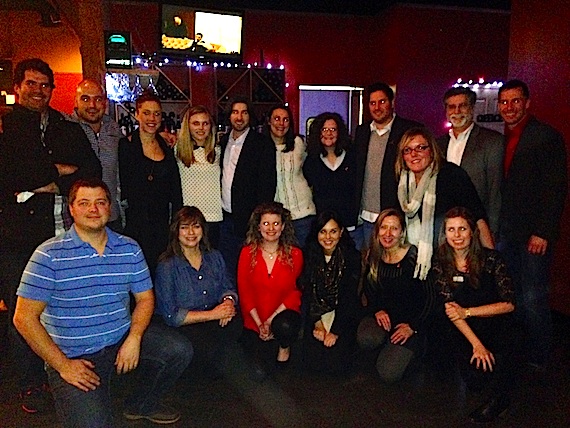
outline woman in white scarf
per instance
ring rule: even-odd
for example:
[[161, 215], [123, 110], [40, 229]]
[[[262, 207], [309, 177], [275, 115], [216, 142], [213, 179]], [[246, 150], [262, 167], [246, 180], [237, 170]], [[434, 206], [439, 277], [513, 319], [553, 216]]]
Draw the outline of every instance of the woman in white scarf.
[[482, 245], [489, 248], [494, 248], [494, 242], [486, 220], [485, 211], [475, 188], [466, 172], [460, 167], [445, 160], [441, 153], [431, 132], [425, 128], [412, 128], [404, 134], [399, 144], [399, 152], [396, 162], [396, 172], [399, 177], [398, 194], [400, 205], [405, 215], [407, 225], [409, 242], [418, 247], [418, 256], [414, 276], [425, 280], [430, 268], [434, 245], [434, 230], [438, 230], [445, 212], [456, 205], [468, 208], [476, 217]]

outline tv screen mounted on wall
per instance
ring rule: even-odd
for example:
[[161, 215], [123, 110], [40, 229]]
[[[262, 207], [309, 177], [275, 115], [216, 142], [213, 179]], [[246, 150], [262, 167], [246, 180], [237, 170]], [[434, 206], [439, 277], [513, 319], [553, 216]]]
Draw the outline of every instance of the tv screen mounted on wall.
[[162, 4], [160, 50], [162, 54], [177, 56], [200, 61], [218, 60], [241, 61], [242, 55], [242, 31], [243, 13], [235, 12], [203, 10], [181, 6]]

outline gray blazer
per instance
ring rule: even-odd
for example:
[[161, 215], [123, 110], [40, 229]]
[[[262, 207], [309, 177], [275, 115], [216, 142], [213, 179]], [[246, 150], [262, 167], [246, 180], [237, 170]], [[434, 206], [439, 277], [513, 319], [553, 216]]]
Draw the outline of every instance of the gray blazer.
[[[485, 208], [491, 230], [496, 236], [499, 229], [499, 220], [501, 204], [501, 186], [503, 178], [503, 162], [505, 146], [503, 135], [496, 131], [481, 127], [475, 124], [469, 136], [460, 166], [467, 172], [473, 183]], [[437, 140], [444, 156], [446, 156], [450, 138], [449, 135], [444, 135]]]

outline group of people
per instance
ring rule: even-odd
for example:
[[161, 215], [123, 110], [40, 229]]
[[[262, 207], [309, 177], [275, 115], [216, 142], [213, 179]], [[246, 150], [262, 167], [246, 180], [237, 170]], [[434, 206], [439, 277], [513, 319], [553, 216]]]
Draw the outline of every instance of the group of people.
[[436, 348], [455, 359], [469, 388], [489, 387], [490, 397], [469, 416], [477, 422], [492, 421], [508, 407], [515, 361], [520, 358], [515, 323], [522, 323], [526, 330], [524, 355], [531, 366], [543, 368], [548, 361], [552, 330], [548, 301], [548, 269], [567, 190], [566, 149], [560, 133], [529, 115], [530, 97], [526, 83], [513, 79], [499, 89], [499, 110], [505, 122], [505, 136], [474, 124], [475, 93], [466, 88], [451, 88], [444, 96], [445, 113], [451, 125], [449, 134], [436, 140], [427, 127], [394, 114], [394, 91], [385, 83], [374, 83], [366, 91], [371, 121], [358, 127], [352, 142], [342, 116], [328, 111], [317, 116], [310, 125], [307, 141], [294, 133], [293, 114], [287, 105], [276, 105], [268, 111], [263, 136], [252, 129], [254, 113], [247, 98], [236, 98], [228, 103], [230, 130], [218, 143], [212, 115], [205, 106], [188, 107], [174, 145], [160, 133], [162, 107], [158, 97], [145, 93], [136, 102], [137, 131], [126, 138], [106, 114], [106, 92], [97, 81], [86, 80], [78, 84], [73, 115], [65, 117], [49, 107], [54, 75], [46, 63], [35, 58], [17, 64], [14, 81], [19, 102], [4, 119], [0, 139], [0, 280], [14, 320], [13, 341], [22, 362], [22, 408], [29, 412], [41, 411], [35, 398], [45, 392], [43, 362], [59, 415], [65, 426], [109, 426], [111, 422], [108, 382], [113, 371], [121, 374], [147, 364], [147, 377], [125, 405], [124, 417], [166, 424], [178, 421], [180, 414], [159, 401], [193, 359], [222, 374], [241, 369], [264, 375], [269, 359], [279, 367], [290, 362], [292, 345], [302, 336], [301, 359], [307, 369], [337, 374], [345, 373], [357, 348], [374, 359], [379, 378], [389, 383], [401, 379], [412, 363]]

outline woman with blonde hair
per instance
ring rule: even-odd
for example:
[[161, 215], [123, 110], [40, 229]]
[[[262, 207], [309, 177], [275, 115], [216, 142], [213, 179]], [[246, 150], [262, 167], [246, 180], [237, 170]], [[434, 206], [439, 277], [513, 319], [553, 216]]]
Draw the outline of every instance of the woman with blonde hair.
[[244, 323], [244, 342], [249, 351], [258, 356], [264, 342], [274, 341], [278, 343], [277, 362], [284, 363], [289, 360], [290, 346], [298, 334], [301, 322], [300, 312], [301, 300], [301, 293], [296, 284], [303, 267], [303, 258], [301, 250], [295, 246], [295, 238], [290, 212], [280, 203], [272, 202], [258, 205], [254, 210], [250, 218], [246, 241], [239, 258], [237, 279], [239, 299]]
[[183, 202], [185, 206], [196, 206], [204, 215], [208, 224], [210, 241], [214, 248], [218, 247], [219, 235], [219, 225], [222, 220], [220, 170], [220, 159], [221, 151], [220, 146], [216, 144], [215, 129], [215, 124], [211, 115], [207, 108], [201, 105], [197, 105], [188, 109], [184, 115], [175, 150], [176, 158], [181, 178]]

